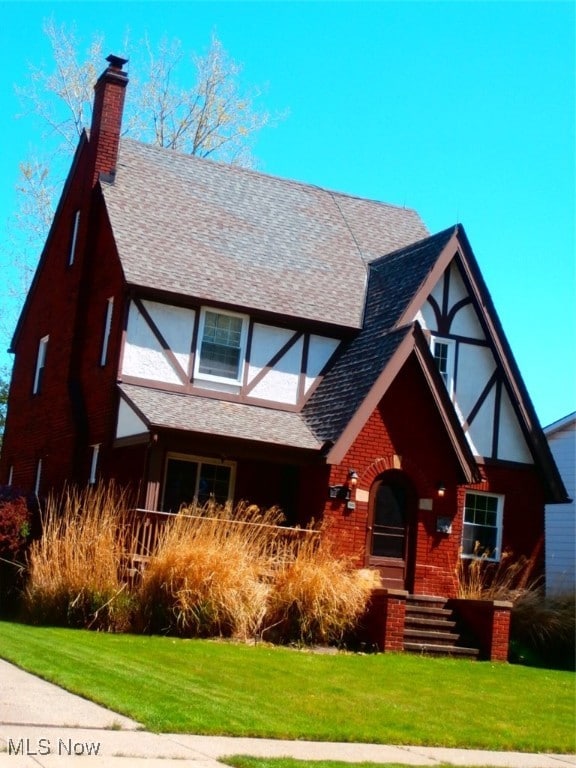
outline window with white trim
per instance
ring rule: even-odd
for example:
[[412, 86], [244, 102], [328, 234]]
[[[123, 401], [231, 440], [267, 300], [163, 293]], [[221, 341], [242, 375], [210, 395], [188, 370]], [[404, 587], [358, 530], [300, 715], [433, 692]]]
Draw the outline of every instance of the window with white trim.
[[47, 349], [49, 339], [48, 335], [40, 339], [38, 349], [36, 366], [32, 392], [35, 394], [39, 393], [41, 390], [42, 383], [46, 359]]
[[89, 480], [89, 484], [93, 485], [97, 482], [97, 477], [98, 461], [100, 449], [100, 444], [95, 444], [91, 446], [91, 462]]
[[228, 383], [241, 383], [246, 344], [248, 320], [247, 316], [234, 313], [222, 312], [206, 309], [201, 312], [194, 373], [195, 377], [212, 381]]
[[439, 371], [444, 381], [450, 396], [454, 393], [455, 352], [455, 344], [454, 340], [440, 337], [432, 337], [431, 344], [431, 351]]
[[469, 558], [480, 557], [493, 561], [499, 561], [501, 553], [502, 527], [504, 496], [500, 495], [477, 492], [466, 492], [463, 519], [462, 548], [462, 557]]
[[102, 367], [106, 365], [108, 348], [111, 329], [114, 303], [114, 298], [110, 297], [107, 301], [102, 344], [100, 363]]
[[68, 266], [70, 266], [74, 263], [77, 241], [80, 218], [80, 210], [77, 210], [74, 215], [72, 231], [69, 254], [68, 262]]
[[182, 454], [168, 454], [166, 461], [162, 505], [163, 511], [176, 513], [184, 505], [196, 504], [203, 505], [211, 500], [221, 505], [232, 500], [233, 486], [235, 475], [235, 463], [214, 460]]

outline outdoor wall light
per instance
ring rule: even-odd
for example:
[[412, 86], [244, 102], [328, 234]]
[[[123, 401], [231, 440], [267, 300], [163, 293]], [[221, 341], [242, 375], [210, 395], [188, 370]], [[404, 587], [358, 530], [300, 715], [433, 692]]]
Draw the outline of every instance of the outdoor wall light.
[[441, 481], [438, 485], [437, 489], [437, 493], [438, 497], [444, 497], [446, 491], [446, 487], [444, 483]]
[[353, 469], [350, 469], [348, 473], [348, 484], [351, 489], [356, 488], [357, 484], [358, 484], [359, 476], [357, 472]]

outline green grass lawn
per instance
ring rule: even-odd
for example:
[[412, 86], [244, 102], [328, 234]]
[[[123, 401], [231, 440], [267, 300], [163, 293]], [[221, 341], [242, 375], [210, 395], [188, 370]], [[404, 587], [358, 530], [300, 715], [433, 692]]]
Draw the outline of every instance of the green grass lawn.
[[4, 623], [0, 623], [0, 656], [32, 672], [136, 720], [152, 731], [339, 741], [348, 741], [529, 751], [574, 752], [575, 713], [574, 673], [517, 666], [389, 654], [367, 655], [346, 654], [326, 655], [261, 645], [253, 646], [225, 642], [102, 633]]
[[[313, 761], [297, 760], [292, 758], [259, 758], [243, 756], [232, 756], [219, 760], [235, 768], [406, 768], [405, 764], [391, 763], [382, 764], [370, 762], [350, 763], [338, 761], [315, 760]], [[460, 768], [452, 763], [437, 764], [436, 768]], [[490, 766], [478, 766], [475, 768], [490, 768]], [[413, 768], [425, 768], [425, 766], [413, 766]]]

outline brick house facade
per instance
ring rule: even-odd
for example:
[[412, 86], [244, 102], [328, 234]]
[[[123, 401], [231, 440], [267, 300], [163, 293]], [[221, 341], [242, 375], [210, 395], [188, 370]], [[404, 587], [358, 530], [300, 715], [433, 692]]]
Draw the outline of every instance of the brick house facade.
[[385, 588], [426, 595], [455, 596], [454, 572], [459, 556], [473, 557], [475, 542], [496, 562], [505, 549], [531, 557], [541, 557], [544, 503], [564, 501], [566, 494], [461, 224], [432, 236], [414, 211], [356, 198], [120, 138], [126, 78], [123, 60], [112, 56], [96, 87], [92, 129], [82, 136], [12, 344], [15, 359], [0, 470], [0, 480], [45, 494], [69, 482], [83, 484], [109, 478], [133, 487], [142, 509], [176, 511], [180, 503], [211, 498], [282, 506], [290, 525], [324, 519], [338, 551], [362, 567], [378, 568]]

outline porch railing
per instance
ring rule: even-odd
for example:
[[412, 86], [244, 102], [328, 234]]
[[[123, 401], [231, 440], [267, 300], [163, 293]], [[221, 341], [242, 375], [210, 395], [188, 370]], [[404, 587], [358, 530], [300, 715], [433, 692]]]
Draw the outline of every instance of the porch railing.
[[[227, 527], [248, 527], [266, 532], [266, 554], [273, 556], [274, 562], [280, 564], [293, 558], [303, 544], [315, 546], [320, 541], [320, 531], [225, 518], [180, 513], [180, 517], [205, 523], [220, 524]], [[129, 556], [133, 568], [140, 570], [154, 553], [157, 548], [162, 531], [168, 522], [175, 519], [174, 513], [142, 509], [132, 509], [132, 520], [133, 530], [130, 542], [131, 551]]]

